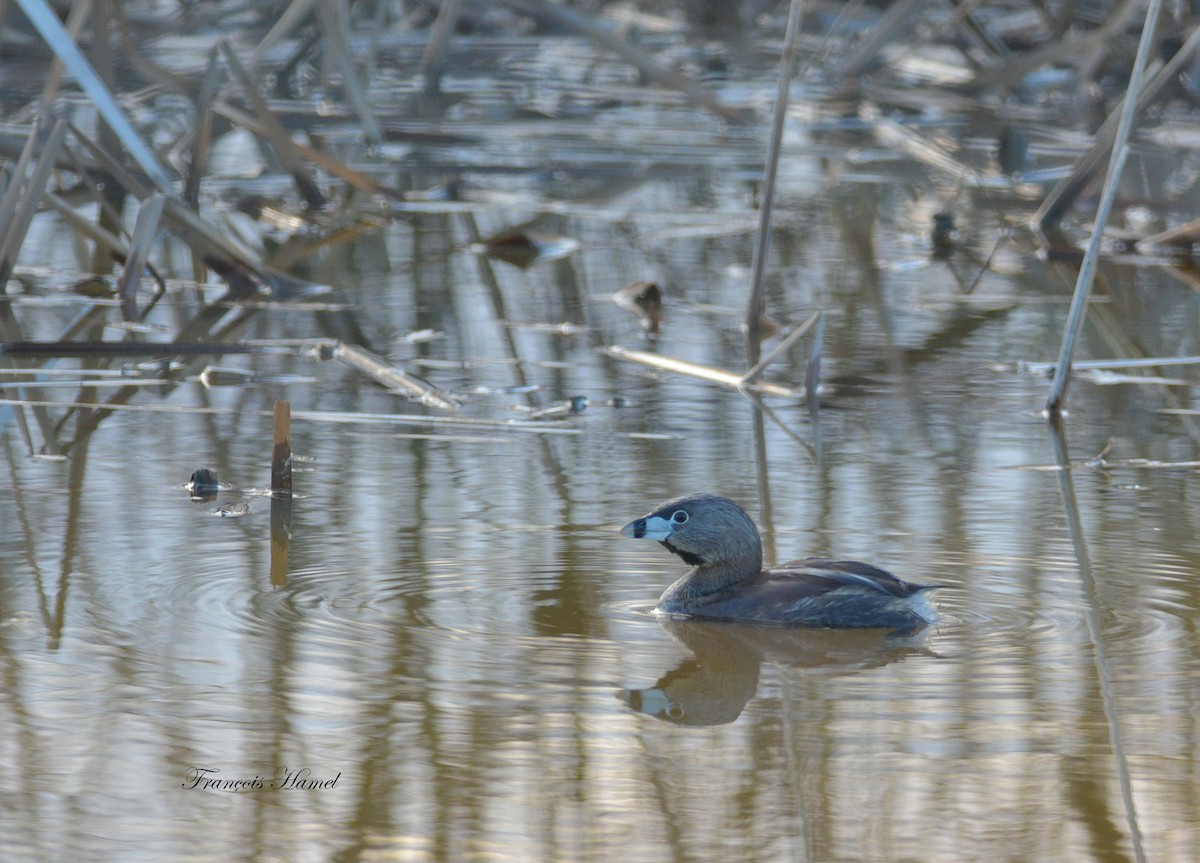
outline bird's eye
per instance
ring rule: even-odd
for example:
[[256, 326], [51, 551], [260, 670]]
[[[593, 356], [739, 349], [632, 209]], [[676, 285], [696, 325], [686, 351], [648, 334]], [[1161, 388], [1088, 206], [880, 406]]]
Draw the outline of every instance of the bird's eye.
[[688, 513], [682, 510], [678, 510], [673, 513], [670, 520], [675, 524], [679, 524], [681, 525], [687, 522], [689, 518]]

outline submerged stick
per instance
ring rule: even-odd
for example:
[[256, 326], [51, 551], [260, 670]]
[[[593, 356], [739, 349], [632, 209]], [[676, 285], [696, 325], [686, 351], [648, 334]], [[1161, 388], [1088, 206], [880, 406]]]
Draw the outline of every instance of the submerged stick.
[[1098, 262], [1102, 236], [1115, 200], [1119, 183], [1129, 151], [1128, 143], [1133, 129], [1145, 65], [1149, 60], [1162, 0], [1151, 0], [1144, 24], [1111, 154], [1108, 172], [1088, 247], [1078, 276], [1054, 377], [1044, 410], [1051, 418], [1060, 414], [1069, 379], [1075, 344], [1081, 332]]
[[277, 588], [286, 586], [287, 580], [292, 518], [292, 497], [271, 496], [270, 534], [270, 584]]

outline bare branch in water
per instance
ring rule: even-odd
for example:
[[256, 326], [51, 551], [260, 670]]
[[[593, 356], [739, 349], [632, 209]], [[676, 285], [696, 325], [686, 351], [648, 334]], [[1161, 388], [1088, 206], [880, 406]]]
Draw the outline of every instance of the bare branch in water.
[[708, 381], [741, 390], [747, 389], [768, 395], [797, 399], [803, 399], [803, 392], [770, 382], [746, 383], [742, 375], [718, 368], [663, 356], [648, 352], [628, 349], [613, 345], [602, 349], [603, 353], [612, 357], [637, 363], [669, 372]]

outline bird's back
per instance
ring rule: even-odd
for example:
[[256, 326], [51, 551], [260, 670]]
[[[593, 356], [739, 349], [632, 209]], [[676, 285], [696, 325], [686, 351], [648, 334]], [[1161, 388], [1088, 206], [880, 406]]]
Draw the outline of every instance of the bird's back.
[[933, 623], [936, 613], [925, 592], [939, 585], [913, 585], [875, 566], [855, 561], [844, 561], [821, 558], [805, 558], [773, 567], [701, 600], [689, 612], [694, 616], [780, 625], [802, 625], [824, 627], [869, 627], [909, 629]]

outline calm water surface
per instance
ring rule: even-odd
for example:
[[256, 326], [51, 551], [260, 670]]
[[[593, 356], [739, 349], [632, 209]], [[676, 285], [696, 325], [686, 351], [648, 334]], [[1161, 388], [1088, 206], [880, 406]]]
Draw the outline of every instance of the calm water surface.
[[[532, 861], [903, 860], [1186, 861], [1200, 859], [1200, 552], [1194, 467], [1123, 467], [1120, 459], [1195, 460], [1197, 438], [1185, 420], [1157, 410], [1191, 405], [1195, 376], [1173, 388], [1075, 383], [1064, 437], [1076, 470], [1055, 471], [1055, 438], [1038, 414], [1048, 383], [1014, 366], [1055, 357], [1071, 278], [1037, 261], [1020, 235], [1009, 240], [970, 298], [951, 265], [928, 261], [926, 227], [941, 193], [837, 177], [798, 155], [802, 176], [787, 188], [772, 262], [770, 312], [789, 325], [826, 310], [822, 412], [777, 399], [765, 419], [737, 392], [606, 358], [604, 344], [647, 347], [640, 328], [607, 298], [634, 278], [658, 278], [668, 295], [660, 353], [737, 370], [746, 368], [739, 322], [749, 262], [754, 190], [721, 164], [639, 187], [587, 213], [567, 206], [552, 226], [584, 244], [574, 257], [522, 271], [495, 263], [498, 293], [489, 290], [456, 215], [404, 216], [321, 260], [313, 276], [334, 285], [379, 354], [466, 398], [465, 423], [450, 424], [379, 389], [343, 366], [293, 354], [226, 358], [222, 364], [265, 375], [302, 374], [314, 381], [147, 392], [82, 435], [75, 417], [59, 432], [71, 445], [63, 457], [36, 456], [7, 405], [0, 445], [0, 830], [7, 859]], [[869, 560], [915, 580], [941, 582], [942, 623], [921, 635], [786, 631], [660, 621], [647, 611], [681, 566], [655, 544], [625, 542], [616, 529], [667, 496], [704, 490], [739, 498], [763, 525], [769, 558], [832, 554]], [[1197, 296], [1159, 272], [1110, 269], [1083, 350], [1093, 356], [1193, 354]], [[298, 469], [285, 567], [271, 541], [270, 410], [277, 398], [292, 400]], [[262, 311], [246, 338], [323, 338], [329, 316], [285, 306]], [[587, 411], [532, 431], [509, 421], [574, 394], [590, 397]], [[55, 337], [74, 314], [72, 307], [17, 305], [28, 334]], [[980, 205], [966, 247], [985, 258], [1007, 222]], [[192, 503], [180, 484], [205, 465], [230, 485], [215, 502]], [[48, 218], [25, 264], [65, 266]], [[809, 342], [802, 341], [768, 376], [799, 385]], [[155, 314], [169, 328], [193, 301], [181, 288]], [[537, 194], [570, 198], [578, 189], [549, 179]], [[219, 519], [214, 508], [248, 500], [249, 515]], [[411, 345], [402, 336], [429, 327], [444, 337]], [[501, 228], [521, 208], [477, 214]], [[523, 181], [485, 178], [497, 190], [524, 193]], [[567, 335], [532, 326], [567, 321], [584, 329]], [[526, 383], [542, 388], [533, 398], [500, 390]], [[1111, 443], [1110, 466], [1087, 462]], [[198, 780], [242, 781], [236, 792]]]

